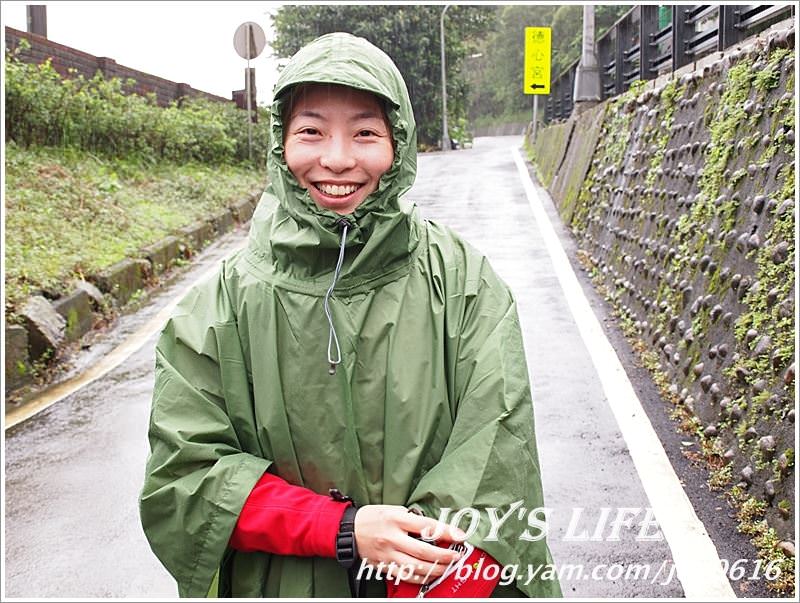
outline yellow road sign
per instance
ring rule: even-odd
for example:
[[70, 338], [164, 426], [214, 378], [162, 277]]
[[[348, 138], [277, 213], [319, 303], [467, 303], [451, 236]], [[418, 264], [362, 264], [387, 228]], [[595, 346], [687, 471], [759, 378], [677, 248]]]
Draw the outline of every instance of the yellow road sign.
[[551, 27], [525, 27], [525, 33], [524, 94], [542, 94], [546, 95], [550, 93], [551, 41]]

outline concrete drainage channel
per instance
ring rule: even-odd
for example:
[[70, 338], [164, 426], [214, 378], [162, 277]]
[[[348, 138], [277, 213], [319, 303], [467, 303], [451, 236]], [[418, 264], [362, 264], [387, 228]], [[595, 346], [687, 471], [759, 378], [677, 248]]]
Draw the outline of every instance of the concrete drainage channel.
[[5, 324], [5, 390], [7, 405], [10, 397], [17, 398], [24, 387], [33, 383], [35, 374], [33, 364], [46, 365], [49, 359], [58, 358], [67, 348], [134, 298], [156, 284], [179, 261], [189, 259], [211, 242], [232, 230], [238, 224], [243, 224], [251, 220], [261, 192], [252, 192], [248, 196], [216, 214], [180, 229], [173, 234], [151, 245], [141, 249], [139, 257], [125, 259], [96, 274], [75, 282], [70, 293], [57, 299], [49, 300], [41, 295], [33, 296], [27, 300], [20, 312], [22, 324]]

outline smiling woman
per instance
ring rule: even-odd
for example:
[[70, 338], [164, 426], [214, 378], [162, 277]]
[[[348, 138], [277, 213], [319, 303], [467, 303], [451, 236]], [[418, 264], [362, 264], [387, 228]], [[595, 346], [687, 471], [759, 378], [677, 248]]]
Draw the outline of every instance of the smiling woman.
[[393, 144], [387, 119], [381, 101], [373, 94], [340, 85], [312, 85], [302, 85], [292, 94], [289, 106], [289, 118], [284, 141], [286, 163], [300, 185], [308, 190], [311, 197], [318, 206], [342, 214], [349, 214], [377, 189], [380, 178], [391, 166], [394, 157]]
[[[217, 275], [196, 288], [181, 303], [159, 339], [150, 433], [151, 451], [141, 500], [142, 524], [155, 553], [177, 579], [182, 596], [338, 598], [363, 592], [370, 598], [430, 594], [434, 596], [559, 596], [556, 577], [543, 575], [527, 584], [498, 584], [499, 565], [552, 565], [546, 542], [521, 540], [526, 524], [511, 520], [492, 532], [489, 507], [543, 507], [527, 368], [514, 298], [484, 257], [446, 227], [422, 219], [415, 205], [403, 197], [416, 179], [416, 126], [407, 87], [391, 58], [364, 39], [336, 32], [321, 37], [299, 51], [281, 73], [271, 110], [271, 145], [267, 163], [269, 183], [254, 216], [247, 249], [227, 259]], [[494, 569], [481, 580], [438, 579], [458, 559]], [[452, 509], [475, 508], [482, 521], [470, 534], [439, 519]], [[399, 586], [376, 575], [375, 569], [396, 576]]]

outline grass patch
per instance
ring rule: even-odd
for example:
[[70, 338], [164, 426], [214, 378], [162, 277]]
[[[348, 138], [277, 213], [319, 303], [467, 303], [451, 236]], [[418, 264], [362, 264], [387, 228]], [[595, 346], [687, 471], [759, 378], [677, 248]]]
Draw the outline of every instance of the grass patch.
[[29, 295], [44, 292], [51, 297], [66, 293], [71, 279], [85, 277], [128, 257], [135, 256], [141, 247], [154, 243], [176, 230], [224, 208], [265, 185], [265, 173], [239, 166], [160, 162], [149, 164], [141, 160], [100, 158], [86, 151], [41, 147], [21, 148], [9, 142], [6, 147], [5, 301], [7, 317], [12, 319], [16, 308]]

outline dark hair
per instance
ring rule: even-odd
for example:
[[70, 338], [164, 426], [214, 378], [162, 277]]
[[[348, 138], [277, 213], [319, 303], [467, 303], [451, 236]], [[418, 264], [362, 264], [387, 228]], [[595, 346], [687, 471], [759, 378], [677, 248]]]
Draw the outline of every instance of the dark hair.
[[[323, 83], [311, 82], [304, 82], [291, 87], [280, 93], [281, 105], [281, 123], [284, 139], [286, 135], [286, 127], [291, 117], [294, 106], [298, 99], [302, 98], [309, 88], [316, 86], [330, 87], [335, 86], [346, 88], [358, 89], [342, 84]], [[381, 96], [367, 91], [370, 94], [377, 98], [383, 110], [383, 116], [388, 127], [390, 135], [392, 135], [392, 128], [388, 116], [388, 101]]]

